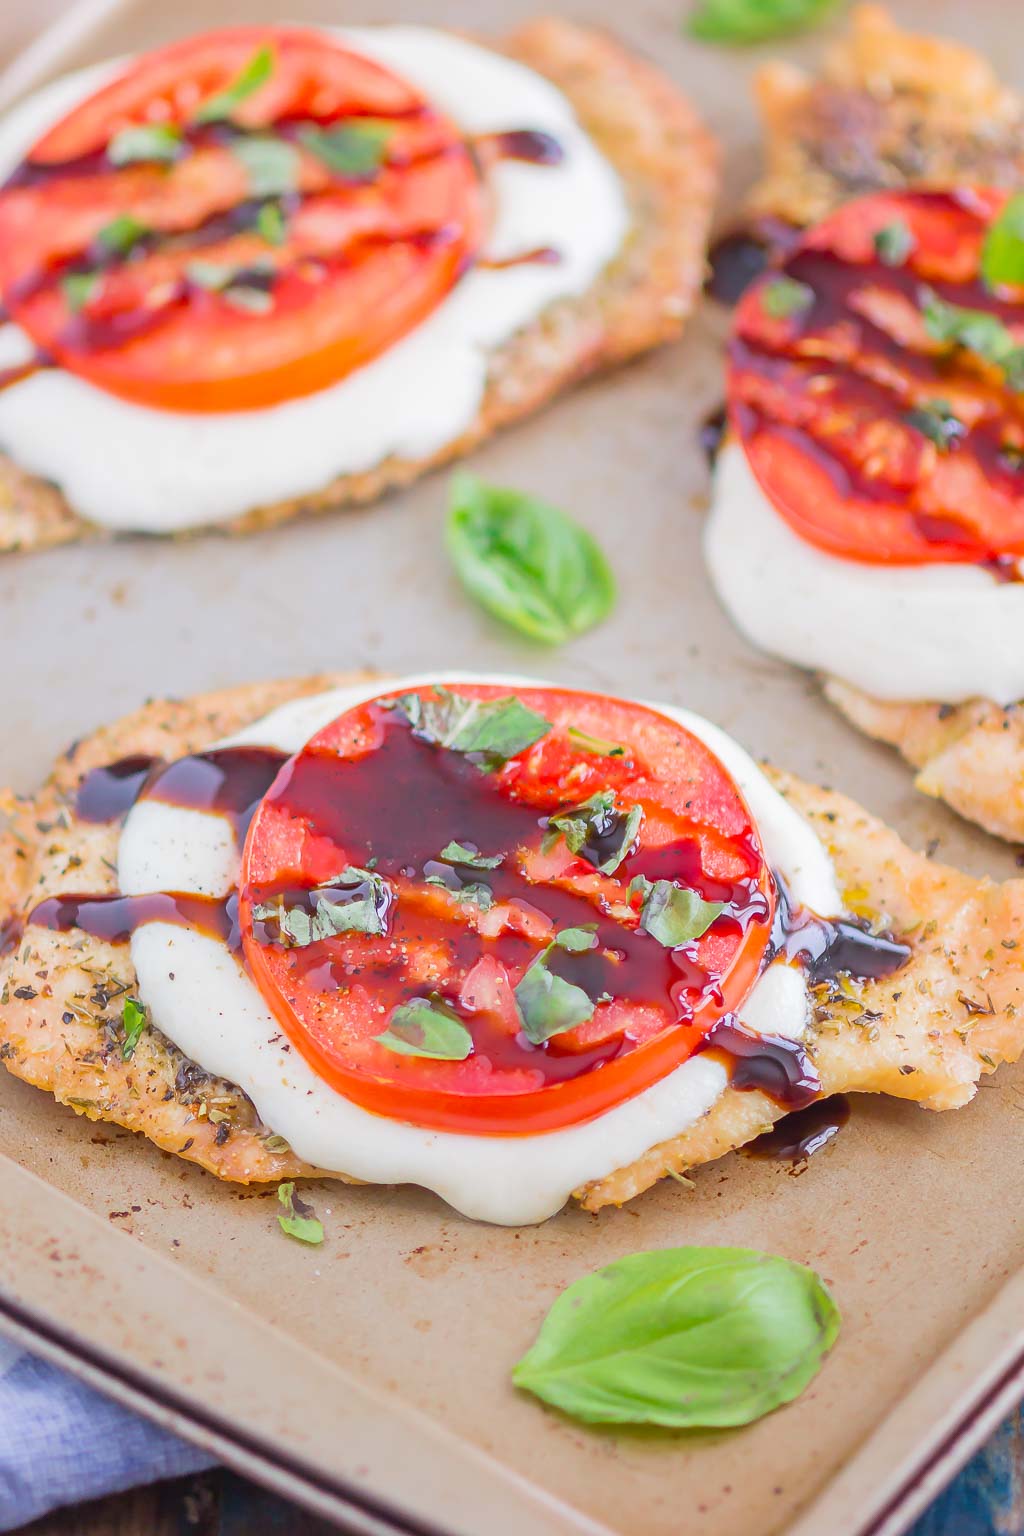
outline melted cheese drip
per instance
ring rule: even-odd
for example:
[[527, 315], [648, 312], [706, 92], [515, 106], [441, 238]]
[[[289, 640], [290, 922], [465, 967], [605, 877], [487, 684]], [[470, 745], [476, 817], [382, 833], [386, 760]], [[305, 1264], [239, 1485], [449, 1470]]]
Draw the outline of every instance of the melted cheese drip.
[[[423, 1129], [366, 1112], [321, 1080], [295, 1049], [286, 1049], [279, 1027], [255, 985], [223, 943], [193, 931], [155, 922], [138, 928], [130, 944], [140, 994], [158, 1028], [206, 1070], [235, 1082], [253, 1100], [262, 1119], [308, 1163], [375, 1183], [412, 1183], [428, 1187], [468, 1217], [509, 1225], [538, 1222], [555, 1213], [574, 1190], [633, 1161], [654, 1146], [678, 1135], [706, 1113], [728, 1084], [725, 1067], [711, 1055], [694, 1056], [660, 1081], [590, 1122], [533, 1136], [477, 1136]], [[222, 817], [141, 799], [126, 819], [119, 846], [119, 881], [126, 895], [171, 888], [217, 897], [227, 894], [238, 879], [240, 858], [231, 829]], [[748, 802], [769, 863], [784, 877], [795, 901], [825, 916], [843, 911], [830, 859], [807, 822], [774, 790], [749, 756], [719, 728], [683, 710], [653, 705], [703, 740], [732, 775]], [[460, 674], [359, 684], [288, 703], [219, 745], [255, 744], [293, 754], [338, 714], [388, 688], [442, 681], [528, 686], [527, 679]], [[755, 1031], [801, 1038], [810, 1015], [806, 985], [801, 970], [776, 959], [762, 974], [739, 1013], [744, 1024]]]

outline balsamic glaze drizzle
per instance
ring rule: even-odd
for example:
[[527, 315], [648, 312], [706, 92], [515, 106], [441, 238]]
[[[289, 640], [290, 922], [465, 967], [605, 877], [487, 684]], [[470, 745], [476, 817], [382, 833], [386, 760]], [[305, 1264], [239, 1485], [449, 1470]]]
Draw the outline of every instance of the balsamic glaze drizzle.
[[844, 1094], [835, 1094], [812, 1103], [783, 1117], [772, 1129], [764, 1133], [743, 1149], [748, 1155], [793, 1163], [803, 1162], [830, 1142], [847, 1123], [850, 1117], [850, 1102]]
[[[560, 929], [597, 922], [599, 947], [584, 953], [553, 952], [549, 967], [589, 993], [669, 1008], [682, 1021], [712, 979], [687, 950], [671, 950], [605, 916], [586, 898], [572, 890], [532, 885], [511, 861], [487, 871], [437, 864], [436, 856], [452, 837], [493, 854], [536, 842], [543, 819], [534, 807], [496, 794], [487, 776], [459, 754], [439, 750], [414, 735], [392, 711], [381, 710], [382, 744], [364, 758], [346, 759], [306, 750], [289, 760], [279, 751], [248, 746], [218, 748], [170, 762], [136, 755], [90, 771], [79, 786], [75, 810], [84, 821], [116, 823], [139, 798], [226, 816], [241, 847], [252, 816], [265, 795], [302, 820], [311, 833], [330, 839], [361, 867], [371, 866], [386, 878], [414, 877], [433, 868], [448, 870], [452, 888], [481, 879], [496, 899], [540, 910]], [[45, 899], [28, 914], [27, 922], [62, 931], [80, 929], [110, 943], [125, 943], [138, 926], [155, 920], [195, 929], [240, 951], [237, 892], [222, 900], [166, 891], [143, 896], [68, 894]], [[778, 881], [776, 913], [766, 958], [780, 954], [804, 967], [811, 987], [843, 975], [877, 980], [907, 963], [910, 948], [854, 919], [827, 920], [794, 906]], [[819, 1097], [822, 1085], [800, 1041], [755, 1035], [728, 1014], [713, 1027], [702, 1046], [728, 1056], [733, 1087], [760, 1090], [790, 1109], [800, 1109]], [[766, 919], [768, 910], [756, 879], [759, 855], [750, 842], [750, 877], [725, 881], [704, 872], [697, 843], [685, 840], [627, 855], [619, 871], [620, 880], [675, 878], [707, 900], [727, 903], [715, 929], [723, 934]], [[457, 963], [473, 963], [481, 941], [472, 929], [414, 909], [407, 918], [398, 904], [391, 931], [447, 945]], [[549, 1080], [563, 1080], [611, 1059], [629, 1047], [623, 1038], [580, 1053], [560, 1053], [556, 1037], [534, 1063]], [[501, 960], [514, 967], [533, 957], [536, 948], [520, 933], [505, 932], [489, 944]], [[326, 988], [347, 982], [318, 956], [299, 949], [289, 952], [297, 976], [320, 965]], [[518, 1045], [495, 1053], [488, 1039], [488, 1051], [497, 1066], [514, 1064]], [[380, 973], [377, 985], [399, 998], [402, 984]], [[17, 944], [21, 926], [0, 936], [0, 947]], [[282, 892], [253, 893], [260, 899]]]

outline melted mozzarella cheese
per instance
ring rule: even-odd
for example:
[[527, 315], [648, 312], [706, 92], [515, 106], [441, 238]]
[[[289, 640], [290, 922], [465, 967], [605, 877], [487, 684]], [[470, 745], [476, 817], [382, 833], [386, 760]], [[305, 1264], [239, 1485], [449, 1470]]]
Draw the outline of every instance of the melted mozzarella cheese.
[[882, 700], [934, 700], [954, 703], [981, 696], [1002, 705], [1024, 698], [1024, 583], [1000, 583], [976, 564], [940, 564], [899, 567], [867, 564], [833, 556], [802, 539], [775, 510], [757, 482], [739, 443], [727, 442], [716, 467], [713, 506], [705, 531], [705, 556], [715, 590], [735, 623], [754, 644], [801, 666], [830, 673]]
[[[568, 100], [550, 82], [509, 58], [447, 33], [412, 26], [335, 30], [333, 34], [417, 86], [469, 135], [517, 129], [535, 129], [555, 136], [565, 155], [552, 167], [504, 161], [487, 173], [495, 211], [486, 256], [501, 258], [548, 246], [558, 251], [560, 261], [495, 270], [473, 267], [426, 320], [378, 357], [333, 386], [303, 398], [250, 412], [187, 414], [130, 404], [60, 370], [41, 371], [0, 392], [0, 441], [20, 466], [57, 482], [76, 511], [100, 525], [123, 530], [166, 532], [228, 520], [258, 506], [313, 494], [338, 476], [371, 470], [390, 456], [424, 459], [460, 437], [479, 410], [487, 379], [489, 354], [555, 301], [585, 292], [621, 248], [630, 222], [621, 183], [577, 122]], [[23, 103], [0, 123], [0, 178], [6, 177], [46, 128], [115, 75], [121, 66], [103, 65], [55, 82]], [[13, 324], [0, 329], [2, 366], [32, 355], [28, 338]]]
[[[466, 1216], [507, 1225], [539, 1222], [557, 1211], [576, 1188], [625, 1166], [653, 1147], [678, 1135], [706, 1113], [728, 1084], [726, 1068], [711, 1054], [693, 1057], [655, 1084], [587, 1123], [533, 1136], [477, 1136], [417, 1128], [364, 1111], [321, 1080], [294, 1047], [290, 1050], [257, 987], [223, 943], [194, 931], [152, 922], [137, 929], [130, 944], [140, 994], [158, 1028], [203, 1067], [238, 1084], [251, 1098], [265, 1123], [287, 1139], [299, 1157], [316, 1166], [376, 1183], [414, 1183], [433, 1190]], [[140, 799], [126, 820], [119, 846], [119, 885], [126, 895], [171, 888], [221, 897], [238, 881], [240, 850], [225, 851], [233, 835], [222, 817]], [[776, 792], [750, 757], [722, 731], [691, 713], [660, 704], [652, 706], [693, 732], [717, 755], [743, 793], [758, 829], [766, 857], [786, 882], [794, 900], [824, 916], [843, 910], [830, 859], [808, 823]], [[390, 688], [407, 688], [430, 682], [528, 686], [527, 679], [459, 674], [363, 683], [288, 703], [218, 745], [254, 744], [294, 754], [319, 730], [345, 710]], [[739, 1013], [748, 1029], [800, 1039], [810, 1016], [804, 973], [776, 958], [758, 980]]]

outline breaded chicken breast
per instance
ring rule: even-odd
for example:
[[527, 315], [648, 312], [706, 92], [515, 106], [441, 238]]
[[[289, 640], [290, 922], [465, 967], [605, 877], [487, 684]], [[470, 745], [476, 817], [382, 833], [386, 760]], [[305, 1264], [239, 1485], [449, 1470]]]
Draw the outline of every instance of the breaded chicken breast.
[[[122, 1002], [137, 985], [127, 945], [101, 942], [81, 931], [57, 932], [23, 922], [37, 902], [72, 888], [100, 893], [115, 890], [119, 826], [84, 822], [74, 812], [76, 790], [89, 770], [133, 756], [171, 758], [197, 751], [286, 702], [354, 679], [322, 678], [244, 687], [183, 702], [159, 701], [79, 742], [60, 759], [37, 796], [4, 796], [8, 820], [0, 861], [0, 907], [6, 940], [0, 966], [0, 1056], [8, 1070], [91, 1119], [115, 1121], [226, 1180], [250, 1183], [312, 1174], [232, 1083], [210, 1076], [152, 1027], [126, 1053]], [[1024, 1044], [1024, 881], [980, 882], [915, 854], [892, 832], [849, 800], [769, 770], [772, 781], [807, 820], [831, 855], [847, 906], [910, 946], [910, 960], [885, 980], [856, 982], [844, 977], [815, 989], [812, 1026], [804, 1044], [826, 1091], [885, 1092], [936, 1109], [956, 1108], [971, 1099], [981, 1076], [1018, 1057]], [[729, 1088], [690, 1130], [575, 1194], [589, 1210], [629, 1199], [664, 1176], [711, 1160], [752, 1140], [786, 1112], [763, 1092]]]
[[[584, 129], [621, 178], [632, 221], [623, 249], [586, 293], [551, 304], [534, 321], [491, 352], [485, 390], [477, 415], [462, 435], [425, 459], [390, 458], [364, 472], [340, 476], [311, 495], [259, 507], [217, 526], [235, 534], [274, 524], [304, 513], [366, 503], [469, 451], [488, 435], [539, 408], [555, 394], [598, 370], [620, 363], [679, 334], [703, 280], [705, 243], [718, 181], [718, 150], [687, 101], [662, 74], [604, 34], [554, 17], [529, 23], [494, 47], [555, 83], [569, 101]], [[82, 519], [55, 486], [30, 474], [0, 454], [0, 551], [39, 549], [101, 532]]]

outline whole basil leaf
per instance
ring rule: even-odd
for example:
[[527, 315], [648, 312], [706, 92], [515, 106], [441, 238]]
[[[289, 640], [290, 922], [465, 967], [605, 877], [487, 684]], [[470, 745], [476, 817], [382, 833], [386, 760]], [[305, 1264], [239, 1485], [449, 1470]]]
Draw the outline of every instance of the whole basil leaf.
[[282, 1232], [308, 1245], [319, 1245], [325, 1237], [322, 1224], [313, 1211], [313, 1207], [296, 1195], [294, 1182], [290, 1181], [279, 1186], [278, 1201], [284, 1208], [284, 1213], [278, 1213], [278, 1219]]
[[533, 1346], [513, 1370], [513, 1382], [568, 1415], [587, 1423], [651, 1423], [674, 1428], [723, 1427], [749, 1423], [799, 1395], [816, 1374], [838, 1334], [841, 1317], [823, 1281], [809, 1268], [757, 1250], [725, 1247], [682, 1247], [630, 1255], [571, 1284], [554, 1303]]
[[489, 701], [471, 700], [439, 685], [427, 700], [416, 694], [402, 695], [391, 705], [406, 715], [415, 734], [445, 749], [479, 756], [484, 766], [495, 768], [535, 743], [551, 729], [550, 722], [525, 706], [514, 696]]
[[643, 817], [643, 808], [636, 804], [628, 812], [616, 808], [614, 793], [610, 791], [599, 791], [578, 806], [554, 813], [548, 817], [547, 830], [541, 847], [546, 853], [559, 835], [563, 836], [570, 852], [584, 858], [602, 873], [612, 874], [627, 855], [635, 842]]
[[472, 1053], [473, 1041], [470, 1032], [455, 1013], [435, 998], [414, 998], [408, 1003], [397, 1006], [392, 1013], [388, 1029], [376, 1037], [376, 1041], [395, 1053], [441, 1060], [463, 1061]]
[[595, 1012], [595, 1004], [584, 990], [549, 969], [547, 960], [557, 940], [538, 955], [515, 988], [515, 996], [525, 1036], [534, 1044], [540, 1044], [558, 1034], [563, 1033], [590, 1019]]
[[270, 79], [274, 68], [274, 55], [270, 45], [258, 48], [225, 89], [207, 100], [194, 114], [194, 121], [201, 124], [230, 118], [238, 106]]
[[[294, 947], [305, 947], [344, 932], [385, 933], [393, 895], [392, 888], [382, 877], [371, 871], [350, 865], [338, 875], [306, 893], [303, 902], [287, 906], [281, 895], [252, 908], [253, 918], [262, 923], [270, 923], [277, 930], [276, 941]], [[345, 900], [332, 900], [333, 896], [345, 895]]]
[[643, 898], [640, 926], [666, 948], [676, 948], [702, 936], [724, 909], [725, 903], [704, 901], [695, 891], [681, 887], [668, 880], [650, 881], [639, 875], [631, 884], [630, 891], [641, 891]]
[[841, 0], [701, 0], [688, 17], [686, 29], [691, 36], [701, 40], [732, 45], [752, 44], [808, 29], [822, 21], [837, 7]]
[[1024, 193], [1018, 193], [1008, 200], [1000, 214], [988, 229], [982, 251], [981, 272], [986, 285], [991, 288], [1003, 285], [1013, 286], [1024, 285]]
[[590, 534], [559, 510], [517, 490], [491, 486], [465, 471], [453, 476], [446, 532], [447, 548], [459, 578], [474, 598], [489, 612], [528, 637], [546, 644], [560, 644], [598, 623], [610, 613], [615, 600], [615, 583], [604, 555]]

